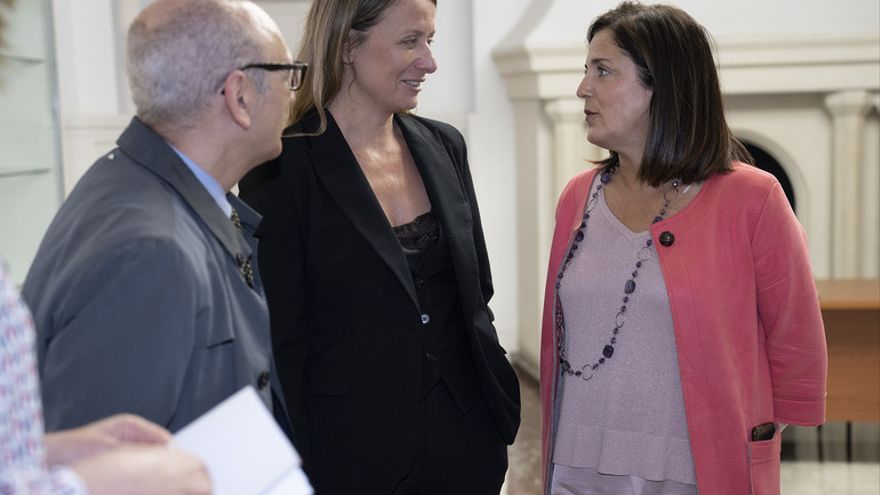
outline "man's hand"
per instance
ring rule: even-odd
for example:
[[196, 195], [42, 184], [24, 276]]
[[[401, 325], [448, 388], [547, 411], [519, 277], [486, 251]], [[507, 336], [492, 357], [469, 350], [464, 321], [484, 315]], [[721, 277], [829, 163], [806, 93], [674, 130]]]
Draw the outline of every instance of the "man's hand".
[[61, 464], [70, 464], [79, 460], [122, 446], [133, 444], [144, 445], [166, 445], [171, 437], [170, 433], [160, 426], [138, 416], [127, 414], [119, 414], [86, 425], [78, 428], [47, 434], [45, 438], [47, 453], [47, 459], [50, 466]]

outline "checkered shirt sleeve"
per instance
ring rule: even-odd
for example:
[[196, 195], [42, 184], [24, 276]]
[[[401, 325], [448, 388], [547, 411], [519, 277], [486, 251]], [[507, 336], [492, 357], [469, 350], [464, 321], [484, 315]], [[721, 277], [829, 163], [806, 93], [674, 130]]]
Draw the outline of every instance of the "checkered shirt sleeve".
[[35, 336], [31, 315], [20, 298], [10, 279], [4, 260], [0, 257], [0, 495], [85, 495], [86, 491], [82, 482], [74, 472], [66, 468], [51, 469], [47, 467], [45, 447], [43, 441], [44, 429], [34, 346]]

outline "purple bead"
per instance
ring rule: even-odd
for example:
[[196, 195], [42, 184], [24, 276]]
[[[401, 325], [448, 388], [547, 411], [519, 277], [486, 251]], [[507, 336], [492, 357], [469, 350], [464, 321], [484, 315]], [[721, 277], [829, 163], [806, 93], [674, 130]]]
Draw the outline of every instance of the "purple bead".
[[646, 243], [647, 246], [651, 246], [653, 244], [653, 240], [652, 239], [648, 239]]
[[636, 263], [636, 267], [639, 268], [641, 267], [643, 263], [641, 262], [643, 261], [639, 261]]
[[606, 345], [603, 349], [602, 353], [605, 358], [611, 358], [614, 353], [615, 348], [611, 345]]
[[638, 276], [638, 271], [633, 271], [632, 273], [632, 277], [635, 278]]
[[628, 280], [625, 285], [624, 292], [627, 294], [631, 294], [634, 292], [636, 285], [634, 280]]
[[657, 223], [663, 220], [663, 217], [658, 215], [659, 216], [655, 216], [652, 223]]
[[579, 370], [574, 372], [574, 375], [579, 377], [580, 376], [582, 375], [582, 372]]
[[584, 232], [581, 230], [579, 230], [576, 235], [575, 238], [575, 242], [580, 242], [583, 240], [584, 236]]
[[604, 364], [605, 360], [605, 358], [600, 358], [598, 361], [599, 364]]
[[625, 303], [629, 302], [629, 298], [630, 297], [626, 296], [623, 298], [623, 302]]
[[602, 184], [607, 184], [610, 182], [611, 178], [611, 173], [607, 172], [605, 173], [604, 173], [600, 176], [600, 180]]
[[612, 345], [613, 344], [616, 344], [616, 337], [612, 337], [610, 341]]

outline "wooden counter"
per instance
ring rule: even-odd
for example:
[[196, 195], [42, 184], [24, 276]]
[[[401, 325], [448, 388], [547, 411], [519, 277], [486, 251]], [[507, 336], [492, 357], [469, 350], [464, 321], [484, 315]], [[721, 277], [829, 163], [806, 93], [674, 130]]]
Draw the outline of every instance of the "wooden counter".
[[880, 279], [838, 279], [834, 280], [817, 280], [816, 284], [825, 325], [829, 359], [827, 413], [827, 421], [880, 421]]

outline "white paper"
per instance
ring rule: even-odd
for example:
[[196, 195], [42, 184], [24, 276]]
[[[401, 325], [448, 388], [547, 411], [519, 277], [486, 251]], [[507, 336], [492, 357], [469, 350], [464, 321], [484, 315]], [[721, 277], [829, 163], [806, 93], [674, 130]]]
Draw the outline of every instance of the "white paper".
[[171, 445], [199, 456], [212, 477], [214, 495], [310, 495], [314, 492], [300, 467], [301, 460], [288, 440], [252, 387], [248, 386], [227, 399], [176, 433]]

